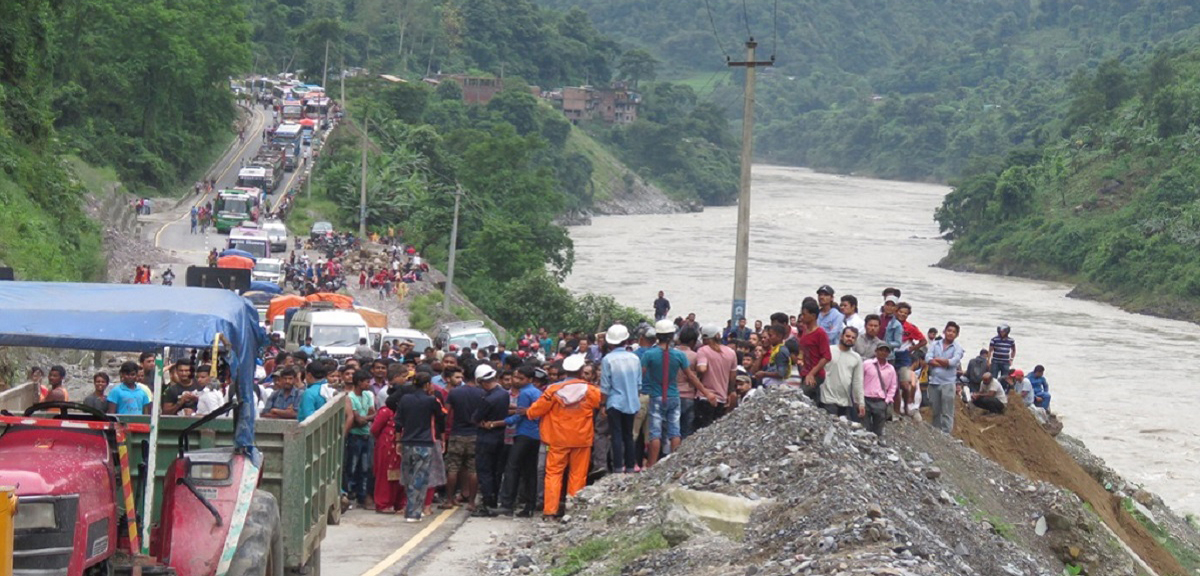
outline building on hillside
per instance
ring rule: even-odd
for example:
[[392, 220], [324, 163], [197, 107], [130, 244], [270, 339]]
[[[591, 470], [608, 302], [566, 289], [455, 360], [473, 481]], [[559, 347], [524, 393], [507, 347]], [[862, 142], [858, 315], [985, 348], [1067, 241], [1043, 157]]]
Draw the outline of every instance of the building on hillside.
[[543, 93], [543, 97], [555, 102], [568, 120], [574, 122], [599, 120], [611, 124], [630, 124], [637, 120], [637, 112], [641, 99], [639, 94], [627, 89], [623, 83], [616, 83], [609, 87], [594, 87], [590, 86], [570, 87]]
[[461, 87], [464, 102], [468, 104], [486, 104], [497, 94], [503, 90], [503, 78], [470, 76], [465, 74], [439, 74], [424, 79], [424, 82], [436, 86], [445, 81], [453, 81]]

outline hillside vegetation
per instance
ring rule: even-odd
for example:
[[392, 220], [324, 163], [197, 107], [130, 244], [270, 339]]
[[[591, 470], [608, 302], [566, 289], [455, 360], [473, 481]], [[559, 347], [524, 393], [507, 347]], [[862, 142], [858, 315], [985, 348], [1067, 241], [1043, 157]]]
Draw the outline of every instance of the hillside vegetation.
[[1162, 0], [997, 0], [993, 1], [915, 0], [905, 2], [833, 0], [781, 0], [777, 2], [606, 0], [540, 0], [549, 7], [585, 9], [601, 31], [646, 47], [661, 61], [660, 77], [707, 77], [718, 85], [711, 98], [735, 117], [740, 116], [739, 73], [732, 84], [723, 82], [725, 53], [741, 61], [747, 29], [760, 41], [759, 57], [777, 54], [777, 65], [759, 75], [756, 152], [761, 159], [779, 163], [905, 179], [945, 179], [961, 173], [973, 157], [1002, 155], [1012, 147], [1043, 146], [1062, 136], [1066, 81], [1080, 69], [1093, 71], [1108, 57], [1134, 64], [1148, 59], [1158, 47], [1175, 42], [1194, 43], [1200, 11], [1191, 3]]
[[1074, 78], [1069, 90], [1067, 123], [1071, 136], [1044, 148], [1011, 153], [1004, 162], [978, 166], [957, 184], [936, 215], [942, 229], [955, 239], [944, 265], [1080, 281], [1077, 293], [1107, 300], [1137, 310], [1200, 322], [1200, 131], [1200, 50], [1159, 54], [1146, 66], [1131, 69], [1111, 60], [1094, 72]]

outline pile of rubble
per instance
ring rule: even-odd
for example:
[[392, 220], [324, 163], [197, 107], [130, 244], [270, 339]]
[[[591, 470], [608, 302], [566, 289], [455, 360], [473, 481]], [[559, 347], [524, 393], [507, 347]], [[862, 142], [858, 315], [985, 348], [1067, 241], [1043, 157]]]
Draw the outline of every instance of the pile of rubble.
[[[609, 476], [573, 498], [563, 523], [540, 524], [528, 534], [498, 542], [494, 553], [481, 561], [487, 574], [529, 574], [718, 575], [853, 574], [925, 575], [962, 574], [1028, 575], [1074, 573], [1136, 575], [1135, 561], [1111, 540], [1099, 519], [1072, 493], [1010, 473], [950, 437], [910, 421], [890, 424], [893, 429], [922, 427], [947, 449], [946, 471], [939, 460], [863, 430], [859, 425], [828, 416], [796, 390], [784, 388], [753, 394], [742, 407], [689, 439], [676, 453], [643, 473]], [[977, 493], [958, 490], [964, 482], [1002, 502], [1015, 522], [1008, 522], [976, 504]], [[948, 481], [944, 474], [970, 476]]]

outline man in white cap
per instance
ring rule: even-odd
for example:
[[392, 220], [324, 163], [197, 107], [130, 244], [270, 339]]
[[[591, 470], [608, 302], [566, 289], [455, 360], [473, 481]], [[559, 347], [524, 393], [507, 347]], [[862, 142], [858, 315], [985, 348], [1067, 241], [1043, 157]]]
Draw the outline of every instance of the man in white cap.
[[639, 410], [639, 393], [642, 373], [640, 357], [625, 349], [625, 343], [630, 337], [628, 328], [618, 323], [610, 327], [605, 335], [607, 351], [601, 362], [600, 389], [606, 399], [606, 410], [612, 442], [613, 466], [616, 473], [633, 472], [638, 468], [634, 440], [634, 419]]
[[664, 434], [668, 438], [672, 452], [677, 449], [681, 439], [680, 421], [681, 407], [677, 376], [692, 374], [685, 353], [671, 347], [676, 326], [669, 320], [659, 320], [655, 325], [657, 345], [641, 355], [643, 374], [641, 393], [649, 395], [649, 408], [648, 412], [650, 424], [647, 466], [652, 466], [658, 459]]
[[702, 389], [698, 391], [695, 408], [694, 427], [698, 430], [707, 426], [717, 419], [724, 415], [731, 388], [736, 378], [737, 356], [733, 349], [721, 343], [721, 329], [714, 323], [702, 327], [701, 332], [705, 343], [696, 353], [696, 371], [699, 375]]
[[561, 516], [560, 503], [564, 472], [568, 474], [567, 495], [573, 495], [585, 488], [594, 434], [593, 413], [601, 404], [601, 394], [598, 388], [578, 378], [586, 360], [583, 354], [574, 354], [562, 360], [562, 368], [568, 377], [563, 381], [549, 386], [526, 412], [526, 418], [539, 420], [539, 431], [542, 442], [547, 445], [544, 486], [543, 515], [548, 518]]
[[504, 438], [510, 400], [509, 395], [499, 383], [496, 370], [488, 364], [482, 363], [475, 368], [475, 382], [485, 393], [473, 416], [477, 429], [475, 455], [475, 465], [482, 505], [475, 511], [474, 516], [488, 517], [496, 515], [492, 510], [497, 507], [500, 485], [500, 478], [504, 465]]

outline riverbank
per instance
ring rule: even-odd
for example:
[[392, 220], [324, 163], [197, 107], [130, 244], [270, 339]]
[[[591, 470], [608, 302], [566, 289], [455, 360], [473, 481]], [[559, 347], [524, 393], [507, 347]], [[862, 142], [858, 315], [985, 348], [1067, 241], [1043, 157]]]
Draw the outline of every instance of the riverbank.
[[1020, 278], [1061, 283], [1072, 286], [1066, 297], [1094, 301], [1114, 306], [1130, 313], [1200, 324], [1200, 303], [1176, 298], [1125, 294], [1107, 290], [1056, 269], [1011, 262], [985, 263], [973, 257], [955, 254], [952, 249], [943, 259], [937, 262], [937, 267], [956, 272]]

